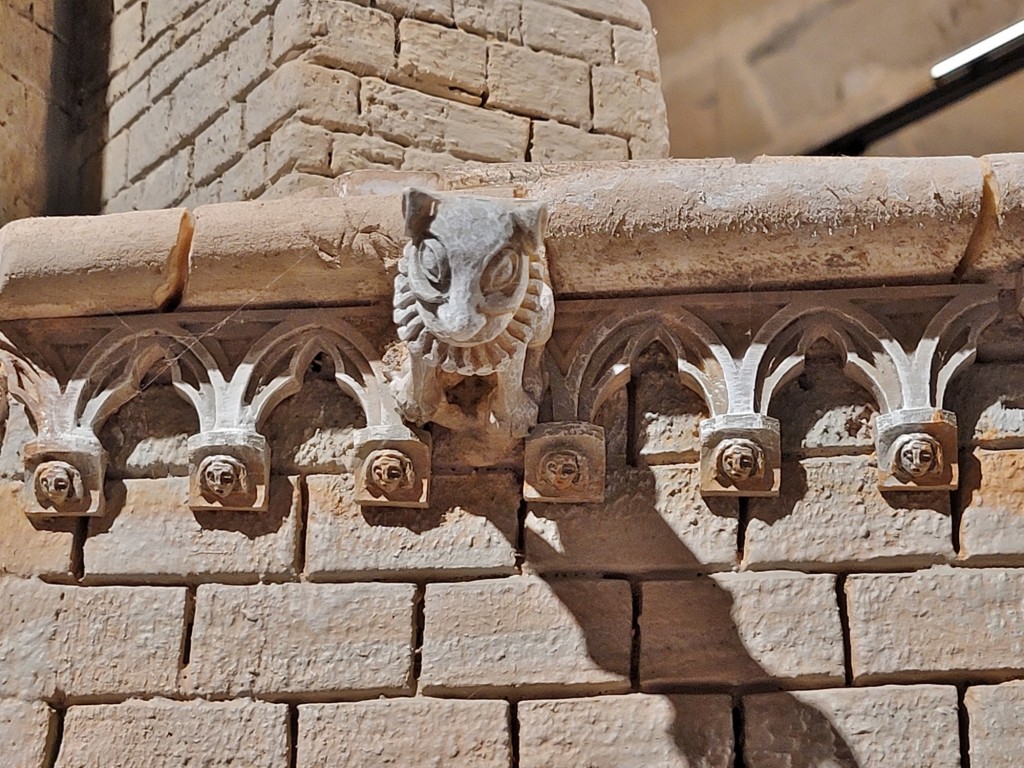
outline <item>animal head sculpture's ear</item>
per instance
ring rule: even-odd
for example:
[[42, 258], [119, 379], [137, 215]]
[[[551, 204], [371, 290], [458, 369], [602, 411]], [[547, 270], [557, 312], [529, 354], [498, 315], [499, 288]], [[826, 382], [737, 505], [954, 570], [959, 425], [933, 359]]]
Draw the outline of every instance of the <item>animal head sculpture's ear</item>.
[[516, 226], [527, 248], [534, 252], [540, 251], [543, 247], [543, 242], [547, 227], [548, 217], [547, 207], [544, 203], [536, 202], [517, 206], [514, 215]]
[[406, 235], [416, 240], [424, 239], [434, 218], [440, 200], [435, 196], [423, 190], [415, 188], [409, 188], [404, 191], [403, 202], [403, 212], [406, 224]]

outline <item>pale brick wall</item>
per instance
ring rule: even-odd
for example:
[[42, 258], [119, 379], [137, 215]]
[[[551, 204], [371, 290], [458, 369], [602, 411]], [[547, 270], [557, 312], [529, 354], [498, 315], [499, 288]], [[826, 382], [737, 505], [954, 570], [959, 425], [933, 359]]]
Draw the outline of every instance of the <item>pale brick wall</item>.
[[365, 3], [357, 0], [248, 0], [244, 2], [175, 0], [158, 3], [117, 2], [110, 65], [108, 140], [102, 159], [103, 210], [110, 212], [278, 196], [309, 189], [325, 189], [342, 172], [367, 168], [427, 170], [469, 161], [623, 160], [666, 156], [667, 130], [651, 21], [640, 1], [600, 4], [529, 0]]

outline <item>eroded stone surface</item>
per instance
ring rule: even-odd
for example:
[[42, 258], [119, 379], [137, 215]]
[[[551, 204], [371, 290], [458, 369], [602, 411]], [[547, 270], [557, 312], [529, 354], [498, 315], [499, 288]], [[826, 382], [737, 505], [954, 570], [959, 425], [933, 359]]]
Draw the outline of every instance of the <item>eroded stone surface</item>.
[[31, 520], [25, 514], [34, 510], [34, 505], [29, 504], [21, 481], [0, 480], [0, 526], [4, 532], [0, 539], [0, 574], [12, 574], [22, 576], [33, 576], [43, 574], [70, 574], [75, 522]]
[[276, 476], [271, 479], [268, 512], [193, 511], [189, 509], [189, 479], [184, 477], [155, 480], [126, 480], [108, 490], [108, 516], [91, 522], [84, 548], [86, 573], [90, 576], [130, 576], [152, 580], [180, 580], [198, 577], [247, 578], [290, 575], [294, 572], [301, 500], [296, 479]]
[[766, 573], [721, 574], [684, 581], [644, 583], [643, 588], [643, 611], [640, 618], [641, 638], [640, 677], [644, 688], [673, 683], [733, 684], [772, 681], [802, 687], [843, 682], [842, 636], [833, 576], [774, 572]]
[[219, 585], [199, 586], [187, 687], [200, 695], [257, 695], [368, 691], [395, 694], [409, 691], [412, 656], [413, 624], [413, 586], [396, 584], [313, 585], [308, 583], [238, 587]]
[[185, 615], [185, 590], [176, 588], [138, 587], [66, 587], [10, 578], [0, 580], [0, 604], [8, 607], [0, 615], [0, 696], [29, 697], [52, 696], [62, 693], [73, 699], [92, 696], [169, 695], [175, 694]]
[[971, 674], [975, 677], [1024, 670], [1024, 610], [1020, 598], [1024, 584], [1024, 570], [995, 568], [985, 570], [938, 568], [903, 574], [851, 575], [845, 583], [849, 609], [852, 666], [855, 682], [913, 680]]
[[960, 558], [970, 560], [1003, 559], [1024, 554], [1024, 460], [1024, 450], [988, 451], [978, 448], [965, 455], [961, 463], [961, 501], [963, 509], [960, 521]]
[[299, 708], [297, 768], [374, 768], [379, 766], [402, 765], [411, 768], [433, 768], [453, 761], [468, 768], [508, 768], [512, 762], [507, 702], [501, 701], [457, 701], [418, 698], [401, 700], [384, 700], [346, 704], [304, 705]]
[[10, 700], [2, 700], [0, 704], [0, 754], [9, 768], [45, 768], [55, 736], [55, 714], [45, 703]]
[[866, 457], [836, 457], [785, 463], [782, 470], [782, 491], [779, 499], [755, 499], [750, 502], [750, 519], [746, 530], [744, 564], [755, 569], [789, 566], [828, 570], [850, 565], [882, 567], [898, 564], [928, 564], [953, 558], [949, 493], [881, 493], [878, 488], [878, 475], [873, 459]]
[[223, 768], [240, 765], [286, 768], [289, 754], [288, 711], [286, 705], [248, 701], [216, 702], [155, 700], [130, 700], [122, 704], [72, 707], [65, 716], [63, 742], [56, 768], [84, 768], [107, 764], [114, 759], [118, 765], [168, 768], [198, 763], [208, 768]]
[[972, 686], [966, 691], [964, 698], [969, 720], [970, 753], [972, 765], [980, 765], [989, 768], [1011, 768], [1016, 765], [1024, 743], [1024, 685], [1019, 681], [996, 686]]
[[309, 504], [306, 537], [306, 571], [312, 579], [332, 576], [367, 579], [401, 574], [410, 578], [444, 575], [501, 575], [515, 572], [515, 546], [520, 494], [519, 484], [513, 475], [488, 473], [472, 476], [433, 476], [430, 508], [425, 510], [388, 507], [361, 507], [355, 503], [352, 475], [314, 475], [307, 478]]
[[618, 469], [607, 474], [605, 503], [572, 505], [530, 504], [526, 519], [526, 558], [531, 567], [544, 571], [587, 571], [633, 573], [670, 570], [699, 570], [730, 567], [735, 563], [738, 517], [736, 500], [726, 499], [703, 499], [699, 493], [697, 468], [692, 466], [660, 466], [641, 469]]
[[731, 768], [733, 761], [732, 704], [727, 696], [658, 696], [633, 694], [622, 696], [604, 696], [591, 698], [524, 702], [519, 705], [520, 765], [524, 768], [545, 768], [549, 766], [591, 766], [595, 768], [695, 768]]
[[744, 759], [749, 768], [790, 768], [794, 766], [847, 766], [861, 768], [883, 768], [896, 765], [912, 768], [958, 768], [960, 764], [956, 688], [929, 685], [925, 686], [885, 686], [858, 690], [800, 691], [744, 697], [743, 704], [745, 719]]
[[465, 695], [489, 689], [571, 690], [618, 691], [628, 689], [632, 608], [629, 587], [626, 582], [569, 579], [546, 582], [534, 576], [454, 584], [429, 584], [426, 591], [424, 644], [421, 683], [426, 693], [446, 692]]

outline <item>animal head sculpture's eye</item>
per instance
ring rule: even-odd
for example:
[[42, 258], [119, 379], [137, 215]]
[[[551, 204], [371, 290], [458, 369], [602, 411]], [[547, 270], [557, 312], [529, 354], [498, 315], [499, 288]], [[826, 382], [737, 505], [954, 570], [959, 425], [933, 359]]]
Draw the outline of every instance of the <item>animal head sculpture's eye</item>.
[[505, 292], [514, 287], [518, 281], [519, 271], [522, 258], [518, 252], [510, 247], [506, 247], [496, 254], [489, 262], [481, 279], [481, 290], [486, 295], [501, 292]]
[[419, 256], [419, 264], [424, 277], [435, 287], [442, 289], [446, 288], [449, 280], [449, 265], [446, 251], [441, 243], [434, 239], [427, 239], [422, 244]]

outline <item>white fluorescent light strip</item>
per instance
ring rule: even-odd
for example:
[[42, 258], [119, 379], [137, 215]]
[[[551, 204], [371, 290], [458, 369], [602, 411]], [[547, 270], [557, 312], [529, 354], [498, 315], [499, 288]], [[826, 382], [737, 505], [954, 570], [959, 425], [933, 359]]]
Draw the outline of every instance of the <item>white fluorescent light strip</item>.
[[967, 65], [991, 52], [1024, 35], [1024, 21], [1021, 21], [981, 41], [937, 64], [931, 68], [930, 73], [933, 80], [938, 80]]

